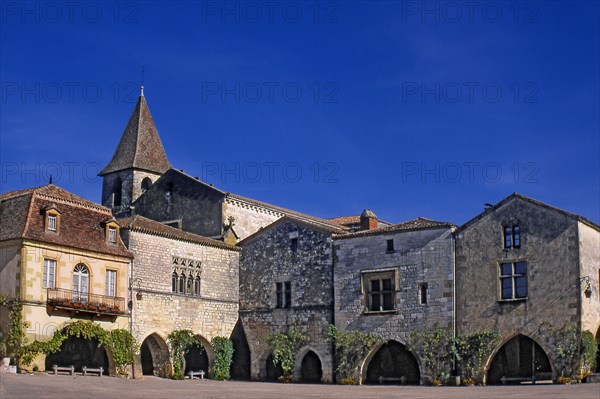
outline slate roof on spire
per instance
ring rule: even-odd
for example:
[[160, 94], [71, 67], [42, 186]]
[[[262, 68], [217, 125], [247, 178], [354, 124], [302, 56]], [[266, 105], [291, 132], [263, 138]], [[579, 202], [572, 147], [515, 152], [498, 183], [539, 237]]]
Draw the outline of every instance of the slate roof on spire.
[[120, 141], [112, 158], [108, 165], [98, 174], [101, 176], [109, 173], [132, 168], [153, 172], [161, 174], [168, 170], [171, 166], [167, 157], [144, 96], [141, 95], [131, 115]]

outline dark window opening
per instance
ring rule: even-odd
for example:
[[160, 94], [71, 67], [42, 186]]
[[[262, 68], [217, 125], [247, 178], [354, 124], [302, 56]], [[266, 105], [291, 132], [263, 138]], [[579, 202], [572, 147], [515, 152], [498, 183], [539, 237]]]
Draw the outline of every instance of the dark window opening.
[[291, 241], [290, 247], [292, 252], [296, 252], [298, 248], [298, 238], [292, 238]]
[[521, 248], [521, 238], [520, 229], [519, 225], [512, 225], [510, 226], [504, 226], [503, 230], [504, 240], [504, 249], [517, 248]]
[[288, 282], [280, 282], [276, 283], [276, 308], [291, 308], [291, 282], [287, 281]]
[[426, 283], [419, 285], [419, 292], [420, 304], [422, 305], [426, 305], [428, 302], [428, 284]]
[[387, 252], [394, 252], [394, 243], [393, 239], [389, 239], [385, 242], [387, 242]]

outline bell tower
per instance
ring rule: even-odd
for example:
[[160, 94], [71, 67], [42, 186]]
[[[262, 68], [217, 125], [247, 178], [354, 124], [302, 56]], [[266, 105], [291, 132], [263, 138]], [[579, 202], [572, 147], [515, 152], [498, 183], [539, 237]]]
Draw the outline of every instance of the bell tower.
[[165, 172], [171, 168], [145, 98], [142, 85], [140, 95], [111, 160], [98, 175], [103, 177], [102, 198], [102, 205], [110, 207], [115, 214], [124, 213], [128, 211], [131, 204]]

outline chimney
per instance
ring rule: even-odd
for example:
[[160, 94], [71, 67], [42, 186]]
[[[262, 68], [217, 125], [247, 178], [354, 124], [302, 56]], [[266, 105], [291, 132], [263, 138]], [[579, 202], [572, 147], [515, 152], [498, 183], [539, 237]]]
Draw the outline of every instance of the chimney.
[[361, 230], [373, 230], [377, 228], [378, 226], [378, 221], [377, 217], [371, 210], [367, 209], [365, 209], [360, 216], [360, 224]]

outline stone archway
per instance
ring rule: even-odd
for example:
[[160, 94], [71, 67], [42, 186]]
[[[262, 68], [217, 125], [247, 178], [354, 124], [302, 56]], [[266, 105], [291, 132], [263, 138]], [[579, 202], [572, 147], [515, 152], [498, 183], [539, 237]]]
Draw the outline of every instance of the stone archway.
[[323, 374], [322, 363], [318, 355], [314, 351], [310, 350], [303, 356], [301, 363], [300, 370], [300, 382], [307, 383], [321, 383]]
[[529, 337], [521, 334], [518, 334], [504, 343], [494, 355], [490, 363], [487, 373], [486, 383], [490, 385], [508, 383], [519, 383], [522, 381], [548, 379], [552, 379], [552, 368], [549, 358], [539, 344]]
[[391, 340], [383, 344], [368, 357], [363, 368], [363, 378], [366, 384], [379, 384], [420, 385], [420, 371], [417, 359], [406, 346], [396, 341]]
[[79, 338], [71, 335], [63, 342], [59, 351], [55, 353], [47, 355], [45, 361], [45, 370], [51, 370], [53, 365], [64, 366], [75, 366], [75, 371], [82, 372], [82, 367], [95, 368], [102, 367], [108, 375], [111, 371], [109, 359], [109, 355], [103, 347], [99, 347], [99, 341], [95, 339], [89, 339]]
[[158, 334], [154, 333], [146, 337], [142, 343], [140, 350], [141, 363], [143, 375], [152, 375], [162, 377], [170, 377], [170, 363], [168, 345]]
[[251, 380], [251, 353], [241, 319], [239, 319], [235, 326], [231, 335], [234, 351], [232, 360], [231, 375], [232, 379], [241, 380]]
[[276, 366], [273, 362], [273, 356], [271, 353], [267, 358], [265, 362], [266, 372], [266, 381], [277, 382], [279, 377], [283, 376], [283, 370], [279, 362]]
[[207, 373], [210, 369], [214, 362], [214, 351], [208, 340], [200, 335], [196, 335], [196, 338], [201, 341], [203, 347], [194, 346], [187, 351], [184, 356], [184, 374], [190, 371], [197, 371], [201, 370]]

